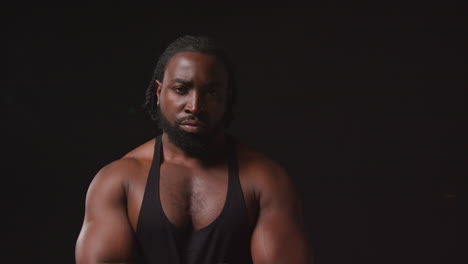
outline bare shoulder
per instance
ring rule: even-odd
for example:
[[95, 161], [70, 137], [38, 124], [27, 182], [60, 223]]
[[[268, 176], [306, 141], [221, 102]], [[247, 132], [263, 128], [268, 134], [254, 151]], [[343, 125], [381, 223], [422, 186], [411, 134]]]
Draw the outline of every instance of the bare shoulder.
[[238, 145], [240, 165], [239, 170], [243, 168], [246, 172], [255, 192], [259, 207], [257, 219], [251, 241], [251, 246], [252, 258], [255, 263], [299, 263], [303, 264], [308, 263], [308, 245], [305, 237], [303, 216], [301, 203], [297, 191], [284, 167], [266, 155], [245, 145]]
[[238, 144], [238, 153], [239, 167], [245, 176], [257, 195], [273, 189], [290, 188], [292, 187], [289, 175], [283, 166], [264, 153], [261, 152], [246, 144]]
[[86, 197], [85, 215], [83, 225], [76, 246], [76, 257], [77, 263], [104, 263], [99, 260], [105, 260], [114, 263], [128, 263], [133, 258], [135, 246], [134, 235], [132, 227], [129, 221], [129, 213], [127, 204], [129, 190], [132, 180], [141, 176], [147, 166], [145, 162], [148, 158], [148, 153], [151, 143], [150, 141], [133, 150], [121, 158], [106, 165], [97, 173], [89, 187]]
[[132, 177], [137, 177], [146, 173], [148, 168], [148, 164], [150, 164], [152, 159], [153, 150], [155, 139], [153, 139], [145, 143], [132, 150], [126, 154], [121, 158], [110, 163], [104, 166], [96, 175], [93, 181], [93, 184], [103, 183], [107, 184], [112, 183], [116, 183], [123, 184], [124, 186], [128, 184]]
[[304, 224], [302, 214], [302, 207], [295, 187], [290, 177], [283, 166], [266, 155], [248, 146], [239, 144], [238, 148], [240, 164], [239, 169], [245, 171], [255, 192], [259, 207], [257, 219], [251, 241], [251, 247], [252, 257], [255, 263], [307, 263], [307, 242], [304, 237]]

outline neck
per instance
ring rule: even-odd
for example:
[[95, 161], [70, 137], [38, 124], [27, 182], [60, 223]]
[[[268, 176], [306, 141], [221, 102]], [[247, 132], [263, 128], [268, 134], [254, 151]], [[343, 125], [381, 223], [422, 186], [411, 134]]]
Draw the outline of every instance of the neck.
[[187, 164], [188, 163], [197, 163], [202, 165], [206, 165], [216, 163], [224, 159], [227, 152], [227, 140], [226, 135], [222, 132], [216, 134], [211, 142], [207, 147], [206, 151], [199, 155], [190, 154], [172, 142], [165, 131], [162, 135], [163, 152], [164, 160], [170, 160], [171, 162]]

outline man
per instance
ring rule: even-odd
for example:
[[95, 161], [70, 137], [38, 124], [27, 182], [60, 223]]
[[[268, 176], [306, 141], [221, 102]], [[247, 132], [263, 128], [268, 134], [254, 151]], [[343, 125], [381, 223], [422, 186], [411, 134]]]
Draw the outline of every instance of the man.
[[284, 169], [271, 160], [247, 146], [239, 143], [223, 131], [231, 121], [235, 90], [231, 65], [224, 52], [210, 39], [203, 37], [184, 36], [169, 45], [158, 61], [153, 80], [148, 88], [146, 105], [151, 115], [162, 129], [162, 135], [136, 148], [120, 159], [106, 166], [97, 173], [88, 190], [84, 223], [76, 245], [76, 260], [78, 264], [111, 263], [192, 263], [267, 264], [276, 263], [301, 264], [307, 262], [307, 244], [304, 237], [299, 202], [293, 186]]

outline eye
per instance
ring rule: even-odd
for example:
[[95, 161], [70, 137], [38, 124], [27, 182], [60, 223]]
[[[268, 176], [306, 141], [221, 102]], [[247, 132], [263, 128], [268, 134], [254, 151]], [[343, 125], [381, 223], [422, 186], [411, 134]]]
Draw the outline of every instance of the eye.
[[171, 88], [178, 93], [181, 94], [183, 94], [187, 92], [187, 87], [183, 86], [178, 86]]

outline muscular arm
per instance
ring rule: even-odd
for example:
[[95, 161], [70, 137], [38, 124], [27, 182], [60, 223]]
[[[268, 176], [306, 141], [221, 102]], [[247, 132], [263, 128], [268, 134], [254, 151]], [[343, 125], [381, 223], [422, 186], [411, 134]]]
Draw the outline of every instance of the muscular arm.
[[259, 182], [259, 202], [260, 206], [258, 219], [252, 238], [251, 247], [253, 259], [255, 264], [287, 264], [302, 264], [309, 263], [308, 248], [303, 232], [303, 225], [300, 204], [292, 184], [289, 179], [285, 171], [279, 167], [275, 165], [269, 167], [266, 171], [260, 172], [268, 175], [263, 176]]
[[87, 193], [84, 223], [76, 244], [75, 255], [77, 264], [119, 263], [132, 263], [135, 241], [133, 231], [129, 223], [126, 208], [126, 202], [123, 175], [121, 168], [126, 166], [120, 160], [105, 167], [96, 175], [91, 184]]

